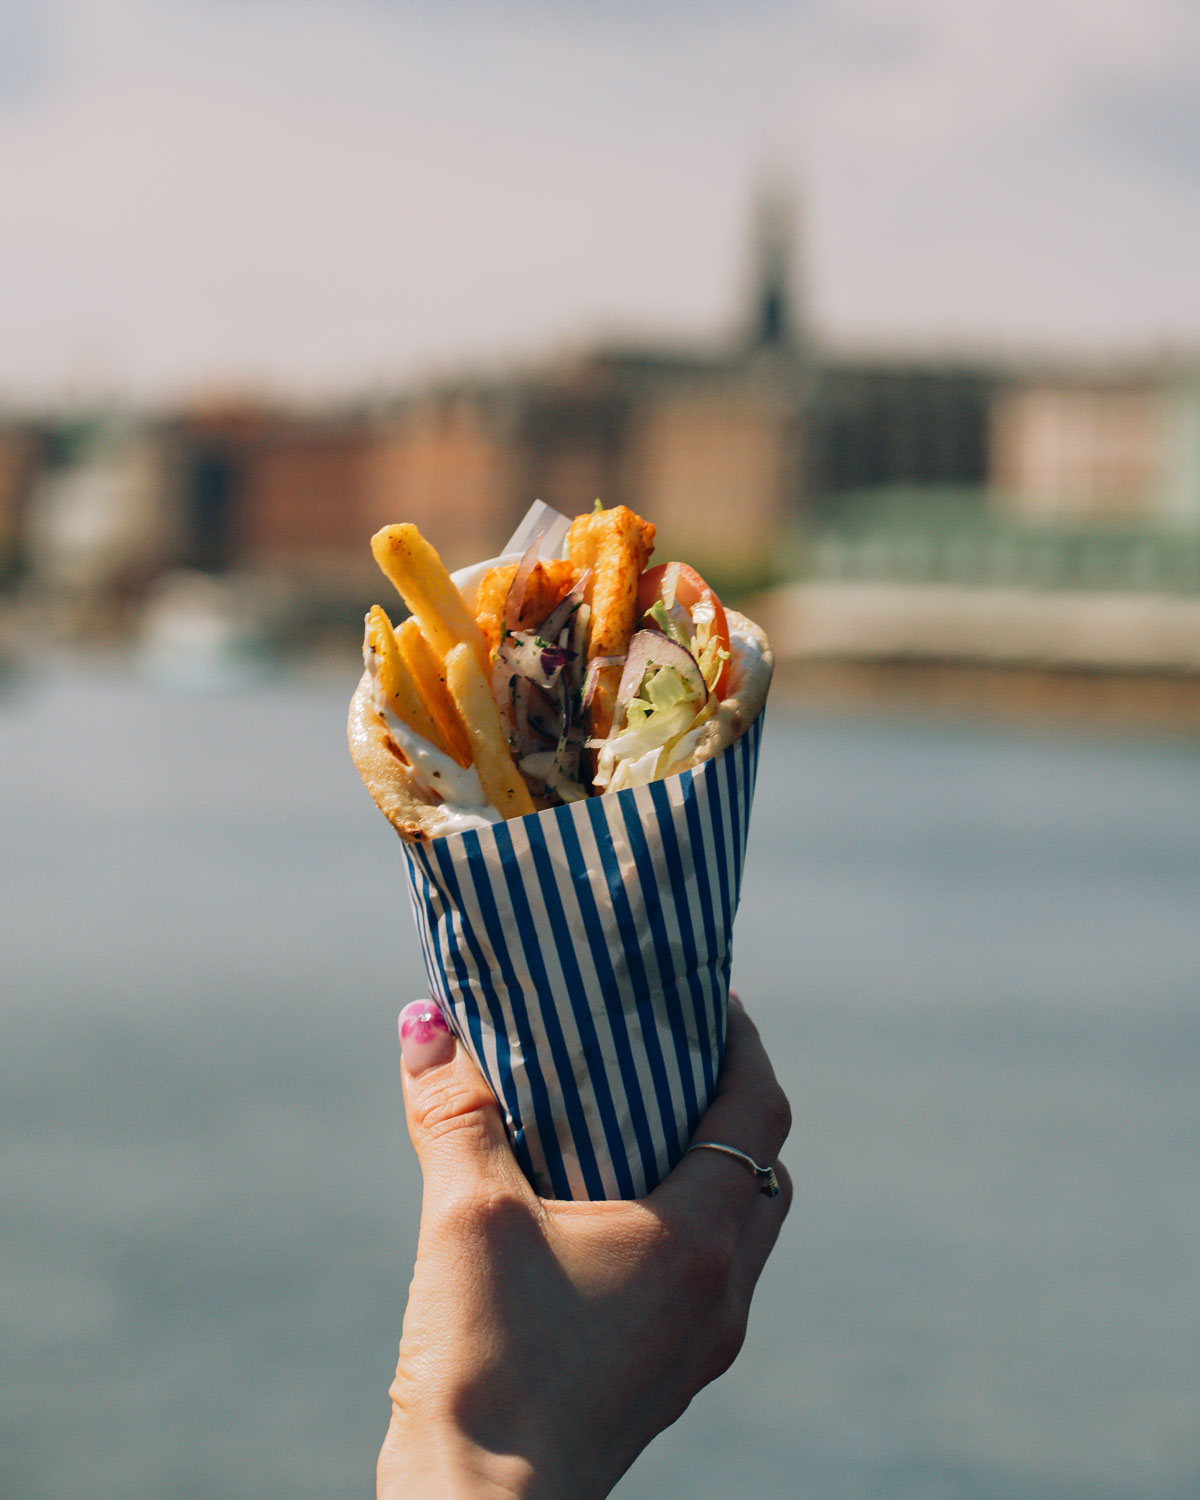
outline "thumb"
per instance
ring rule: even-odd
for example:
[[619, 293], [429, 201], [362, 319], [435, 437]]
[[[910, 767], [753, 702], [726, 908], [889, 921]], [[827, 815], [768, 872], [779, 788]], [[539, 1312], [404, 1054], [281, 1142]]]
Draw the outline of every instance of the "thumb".
[[398, 1021], [403, 1063], [402, 1075], [408, 1130], [421, 1167], [427, 1199], [462, 1190], [473, 1180], [494, 1179], [529, 1192], [506, 1135], [500, 1109], [487, 1082], [464, 1047], [459, 1046], [439, 1006], [432, 999], [413, 1002], [401, 1012]]

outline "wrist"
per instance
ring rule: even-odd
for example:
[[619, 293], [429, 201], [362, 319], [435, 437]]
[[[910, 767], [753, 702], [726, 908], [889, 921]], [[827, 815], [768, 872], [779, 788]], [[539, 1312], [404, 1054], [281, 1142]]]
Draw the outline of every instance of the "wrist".
[[378, 1465], [378, 1500], [604, 1500], [611, 1486], [586, 1462], [552, 1461], [544, 1454], [536, 1454], [536, 1443], [521, 1443], [519, 1436], [507, 1446], [519, 1446], [523, 1452], [502, 1452], [484, 1442], [472, 1440], [454, 1421], [412, 1417], [395, 1406]]
[[521, 1455], [496, 1453], [472, 1441], [452, 1423], [409, 1418], [395, 1408], [379, 1460], [378, 1500], [544, 1500], [549, 1500], [553, 1492], [541, 1486], [534, 1465]]

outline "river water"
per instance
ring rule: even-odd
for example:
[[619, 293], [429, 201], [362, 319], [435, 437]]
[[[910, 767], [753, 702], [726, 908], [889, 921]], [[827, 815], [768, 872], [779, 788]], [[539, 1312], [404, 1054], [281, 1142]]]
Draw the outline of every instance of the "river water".
[[[1200, 1491], [1200, 752], [1186, 745], [1058, 739], [909, 722], [819, 720], [776, 703], [768, 727], [736, 946], [735, 976], [794, 1102], [795, 1209], [763, 1282], [741, 1361], [650, 1449], [618, 1489], [621, 1500], [721, 1500], [737, 1494], [828, 1500], [1193, 1500]], [[397, 845], [356, 780], [341, 732], [350, 683], [300, 677], [257, 689], [172, 697], [114, 669], [22, 684], [0, 706], [4, 904], [0, 1070], [0, 1495], [12, 1500], [322, 1500], [369, 1494], [415, 1235], [417, 1178], [401, 1128], [394, 1014], [422, 985]]]

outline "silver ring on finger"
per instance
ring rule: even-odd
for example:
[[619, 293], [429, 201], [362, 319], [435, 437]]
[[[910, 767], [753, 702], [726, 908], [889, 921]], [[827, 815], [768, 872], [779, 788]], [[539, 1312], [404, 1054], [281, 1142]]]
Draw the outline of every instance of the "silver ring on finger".
[[760, 1165], [748, 1154], [734, 1147], [714, 1141], [697, 1141], [689, 1146], [685, 1155], [695, 1150], [702, 1149], [711, 1150], [729, 1156], [745, 1165], [753, 1174], [759, 1183], [761, 1193], [770, 1198], [776, 1198], [780, 1192], [779, 1182], [774, 1167]]

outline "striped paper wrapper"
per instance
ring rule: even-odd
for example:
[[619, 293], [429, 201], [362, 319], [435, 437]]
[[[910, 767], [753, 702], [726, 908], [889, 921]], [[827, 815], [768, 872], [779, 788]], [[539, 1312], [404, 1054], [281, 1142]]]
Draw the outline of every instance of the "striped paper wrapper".
[[660, 781], [419, 844], [405, 843], [410, 892], [432, 992], [496, 1093], [521, 1167], [542, 1197], [594, 1199], [643, 1196], [679, 1161], [714, 1090], [725, 1039], [733, 920], [737, 909], [762, 728], [762, 716], [717, 758]]

